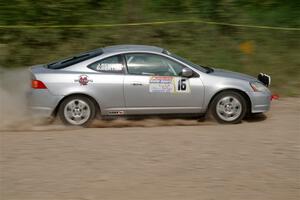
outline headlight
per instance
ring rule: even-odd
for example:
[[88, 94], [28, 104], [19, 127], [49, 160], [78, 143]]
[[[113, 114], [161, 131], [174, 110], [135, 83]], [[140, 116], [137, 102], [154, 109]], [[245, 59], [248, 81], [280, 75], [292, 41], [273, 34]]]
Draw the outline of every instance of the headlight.
[[257, 82], [250, 82], [250, 85], [254, 91], [255, 92], [264, 92], [268, 90], [267, 87], [262, 84], [263, 83]]

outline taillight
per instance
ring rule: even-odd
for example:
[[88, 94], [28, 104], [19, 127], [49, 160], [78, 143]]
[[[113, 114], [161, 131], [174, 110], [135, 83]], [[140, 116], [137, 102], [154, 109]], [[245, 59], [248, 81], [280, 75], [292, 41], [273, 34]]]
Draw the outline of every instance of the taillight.
[[47, 89], [47, 88], [43, 82], [38, 80], [32, 80], [31, 85], [33, 89]]

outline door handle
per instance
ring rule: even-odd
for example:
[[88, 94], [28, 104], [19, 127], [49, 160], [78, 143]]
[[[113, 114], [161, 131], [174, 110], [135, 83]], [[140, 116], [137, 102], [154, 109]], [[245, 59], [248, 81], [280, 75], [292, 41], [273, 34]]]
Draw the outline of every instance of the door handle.
[[142, 86], [144, 84], [137, 82], [133, 82], [135, 83], [131, 83], [131, 85], [136, 86]]

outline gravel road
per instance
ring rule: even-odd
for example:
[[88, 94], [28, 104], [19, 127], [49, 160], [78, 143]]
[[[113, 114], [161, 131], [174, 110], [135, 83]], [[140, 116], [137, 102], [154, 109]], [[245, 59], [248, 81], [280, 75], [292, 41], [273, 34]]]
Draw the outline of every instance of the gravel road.
[[4, 200], [104, 200], [108, 199], [125, 200], [157, 200], [161, 199], [174, 200], [212, 199], [269, 200], [300, 199], [300, 98], [290, 98], [273, 102], [272, 110], [264, 117], [257, 117], [249, 119], [238, 125], [220, 125], [209, 122], [193, 122], [171, 121], [155, 123], [147, 127], [141, 127], [141, 123], [150, 123], [149, 121], [133, 123], [127, 127], [126, 122], [119, 124], [117, 128], [104, 128], [72, 129], [54, 125], [50, 126], [22, 129], [17, 122], [14, 129], [0, 131], [1, 146], [0, 163], [1, 167], [0, 198]]

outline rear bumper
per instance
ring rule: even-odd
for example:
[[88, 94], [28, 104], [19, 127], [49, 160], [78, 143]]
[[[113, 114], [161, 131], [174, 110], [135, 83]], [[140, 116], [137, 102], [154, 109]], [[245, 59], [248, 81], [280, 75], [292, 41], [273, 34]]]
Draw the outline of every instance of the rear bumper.
[[248, 92], [248, 96], [250, 97], [251, 103], [251, 113], [259, 113], [266, 112], [270, 109], [271, 103], [271, 92]]
[[27, 104], [30, 111], [33, 116], [39, 116], [46, 117], [50, 117], [61, 99], [64, 97], [62, 96], [53, 95], [48, 89], [41, 89], [39, 90], [31, 90], [28, 92], [27, 93]]

